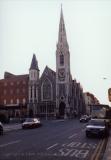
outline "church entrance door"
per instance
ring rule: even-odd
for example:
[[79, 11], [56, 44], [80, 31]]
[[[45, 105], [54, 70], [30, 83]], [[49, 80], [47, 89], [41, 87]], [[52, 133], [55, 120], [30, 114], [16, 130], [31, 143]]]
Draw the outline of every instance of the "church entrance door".
[[59, 106], [59, 114], [61, 118], [64, 118], [65, 110], [65, 103], [63, 102], [61, 102]]

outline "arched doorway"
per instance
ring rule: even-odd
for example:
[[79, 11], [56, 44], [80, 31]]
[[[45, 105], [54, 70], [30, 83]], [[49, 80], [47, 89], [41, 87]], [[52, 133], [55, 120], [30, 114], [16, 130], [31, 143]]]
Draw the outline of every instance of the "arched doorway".
[[65, 110], [65, 103], [63, 102], [61, 102], [59, 106], [59, 116], [62, 118], [64, 118]]

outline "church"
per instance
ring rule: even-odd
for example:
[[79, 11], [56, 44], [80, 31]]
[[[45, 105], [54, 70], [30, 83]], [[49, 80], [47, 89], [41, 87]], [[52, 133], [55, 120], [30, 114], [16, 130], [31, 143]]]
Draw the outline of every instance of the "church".
[[11, 115], [8, 116], [31, 116], [29, 117], [35, 116], [49, 118], [72, 118], [76, 116], [78, 116], [85, 113], [86, 111], [83, 89], [79, 83], [72, 79], [72, 77], [70, 69], [70, 55], [65, 26], [64, 18], [63, 14], [62, 7], [61, 8], [60, 19], [58, 35], [58, 40], [56, 48], [56, 71], [54, 71], [47, 66], [45, 68], [40, 78], [40, 68], [39, 68], [37, 59], [35, 54], [34, 53], [32, 59], [31, 64], [29, 70], [29, 74], [21, 75], [14, 75], [10, 73], [6, 72], [5, 71], [4, 78], [5, 79], [0, 80], [0, 88], [1, 86], [0, 95], [0, 111], [4, 109], [9, 114]]
[[61, 7], [60, 19], [58, 37], [58, 42], [56, 48], [56, 72], [55, 72], [46, 66], [46, 67], [41, 77], [39, 77], [39, 68], [37, 60], [35, 55], [33, 55], [33, 57], [29, 72], [29, 102], [28, 109], [29, 115], [32, 114], [47, 114], [51, 115], [58, 117], [63, 117], [74, 116], [75, 113], [80, 114], [84, 113], [85, 111], [85, 103], [84, 98], [83, 91], [79, 83], [76, 83], [76, 81], [72, 79], [71, 73], [70, 70], [70, 57], [69, 46], [67, 40], [66, 32], [63, 14], [62, 8]]

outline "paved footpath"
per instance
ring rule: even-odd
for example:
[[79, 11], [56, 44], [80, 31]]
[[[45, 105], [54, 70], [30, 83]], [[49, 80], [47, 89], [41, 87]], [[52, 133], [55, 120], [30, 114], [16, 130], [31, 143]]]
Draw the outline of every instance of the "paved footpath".
[[16, 123], [12, 124], [5, 124], [4, 127], [4, 132], [8, 132], [9, 131], [21, 129], [21, 124], [19, 123], [14, 124]]
[[[8, 123], [10, 124], [6, 124], [2, 125], [4, 126], [4, 132], [8, 132], [9, 131], [22, 129], [22, 123]], [[45, 120], [43, 121], [44, 123], [51, 122], [55, 123], [58, 122], [64, 122], [66, 120], [55, 120], [49, 121]]]
[[110, 133], [107, 144], [105, 152], [103, 158], [103, 160], [111, 160], [111, 130]]

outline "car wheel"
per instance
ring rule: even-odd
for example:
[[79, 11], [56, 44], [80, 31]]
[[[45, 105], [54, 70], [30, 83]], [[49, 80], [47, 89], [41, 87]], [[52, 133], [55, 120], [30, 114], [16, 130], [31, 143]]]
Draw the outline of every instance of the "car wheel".
[[0, 129], [0, 135], [3, 135], [3, 129]]
[[86, 137], [90, 137], [89, 133], [86, 133]]
[[23, 127], [22, 125], [22, 129], [25, 129], [24, 125]]

